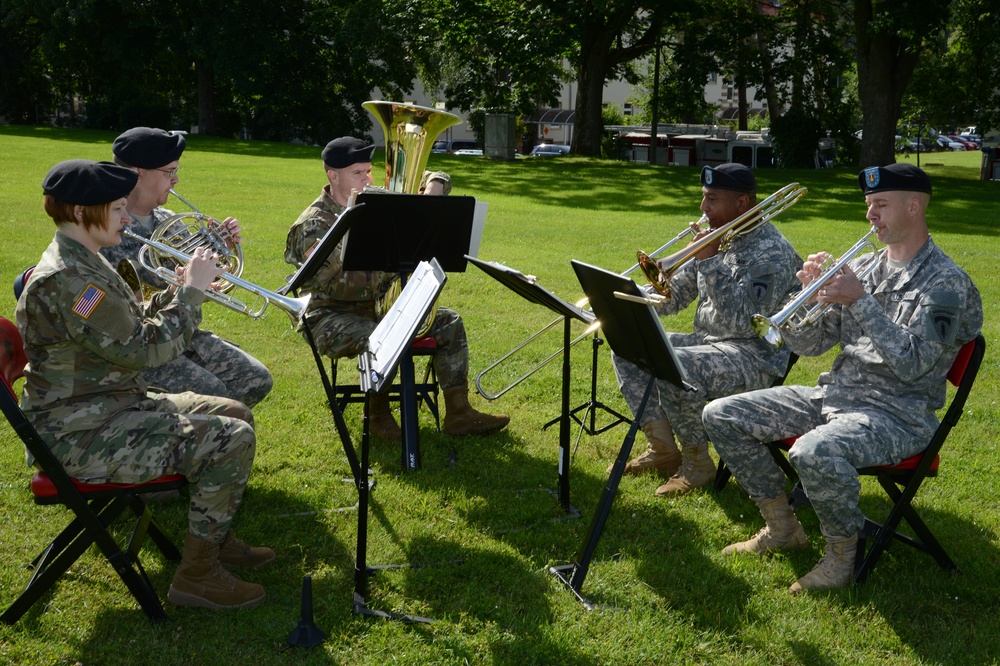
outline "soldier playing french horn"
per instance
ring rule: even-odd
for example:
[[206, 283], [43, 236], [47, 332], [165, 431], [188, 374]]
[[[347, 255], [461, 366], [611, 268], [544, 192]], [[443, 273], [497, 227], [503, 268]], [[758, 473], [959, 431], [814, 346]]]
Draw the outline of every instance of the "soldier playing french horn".
[[[171, 392], [190, 391], [201, 394], [233, 398], [252, 408], [271, 391], [273, 380], [266, 366], [247, 352], [200, 327], [195, 332], [185, 353], [163, 365], [145, 370], [142, 377], [150, 384]], [[163, 207], [173, 187], [179, 182], [179, 162], [187, 143], [183, 135], [154, 128], [138, 127], [126, 131], [116, 138], [112, 148], [115, 162], [138, 173], [138, 184], [128, 197], [127, 210], [133, 222], [128, 226], [133, 233], [147, 239], [174, 214]], [[124, 237], [120, 245], [103, 248], [101, 252], [113, 267], [125, 259], [135, 266], [141, 281], [163, 292], [151, 296], [155, 306], [170, 299], [171, 288], [158, 276], [138, 265], [138, 255], [144, 244], [134, 238]], [[239, 242], [241, 231], [238, 220], [229, 216], [220, 223], [235, 242]]]

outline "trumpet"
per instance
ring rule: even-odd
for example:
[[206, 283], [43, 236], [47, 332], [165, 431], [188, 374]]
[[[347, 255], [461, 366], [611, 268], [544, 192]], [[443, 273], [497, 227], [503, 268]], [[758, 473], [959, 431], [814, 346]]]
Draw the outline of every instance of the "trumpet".
[[[478, 393], [488, 400], [495, 400], [521, 383], [560, 356], [564, 351], [561, 347], [500, 390], [495, 393], [489, 393], [482, 387], [482, 380], [485, 375], [505, 362], [552, 328], [563, 322], [563, 317], [558, 317], [542, 328], [478, 373], [474, 381]], [[702, 215], [698, 222], [690, 225], [651, 254], [657, 255], [696, 232], [694, 228], [708, 221], [707, 215]], [[570, 342], [571, 348], [600, 328], [600, 322], [595, 321], [584, 332]], [[637, 263], [618, 274], [626, 277], [640, 267], [641, 263]], [[590, 300], [585, 297], [575, 303], [576, 308], [585, 308]]]
[[809, 308], [805, 308], [808, 302], [831, 278], [839, 273], [848, 262], [869, 250], [873, 256], [864, 262], [856, 273], [859, 279], [863, 279], [872, 273], [879, 264], [880, 260], [879, 252], [870, 238], [878, 232], [873, 226], [870, 231], [836, 261], [828, 260], [824, 263], [823, 272], [800, 291], [778, 312], [769, 318], [761, 314], [757, 314], [752, 317], [752, 328], [765, 343], [778, 350], [784, 343], [781, 329], [800, 330], [814, 323], [832, 308], [833, 303], [818, 303]]
[[699, 252], [720, 239], [720, 251], [725, 252], [732, 240], [739, 236], [749, 233], [791, 207], [808, 191], [797, 183], [790, 183], [774, 193], [743, 214], [726, 224], [714, 229], [707, 235], [680, 251], [655, 261], [642, 251], [637, 253], [638, 265], [662, 300], [668, 300], [672, 297], [669, 282], [672, 276], [693, 260]]
[[[249, 304], [236, 298], [214, 285], [205, 292], [206, 297], [228, 308], [246, 315], [254, 319], [262, 319], [269, 304], [273, 303], [287, 313], [296, 324], [306, 310], [311, 296], [295, 298], [267, 290], [237, 276], [229, 275], [224, 279], [235, 288], [242, 288], [257, 298]], [[193, 256], [164, 243], [144, 238], [125, 227], [123, 234], [144, 244], [139, 253], [139, 261], [143, 268], [152, 272], [165, 281], [176, 286], [182, 286], [182, 280], [178, 273], [161, 265], [155, 266], [147, 256], [151, 250], [154, 255], [171, 258], [179, 265], [187, 265]]]

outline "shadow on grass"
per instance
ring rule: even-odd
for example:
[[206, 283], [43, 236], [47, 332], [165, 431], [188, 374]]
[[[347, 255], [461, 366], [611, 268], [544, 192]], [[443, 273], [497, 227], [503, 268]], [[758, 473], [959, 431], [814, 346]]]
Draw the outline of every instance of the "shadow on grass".
[[[901, 642], [924, 663], [992, 663], [995, 659], [995, 637], [1000, 631], [1000, 619], [995, 615], [982, 615], [981, 609], [995, 604], [996, 589], [1000, 589], [1000, 550], [996, 547], [997, 535], [988, 532], [971, 520], [921, 504], [919, 493], [915, 503], [918, 512], [959, 568], [958, 572], [945, 571], [934, 558], [899, 541], [890, 544], [864, 584], [808, 595], [817, 603], [831, 603], [847, 613], [863, 612], [866, 608], [879, 615]], [[736, 524], [746, 524], [746, 539], [764, 524], [756, 508], [734, 481], [716, 496], [719, 506]], [[797, 513], [812, 543], [809, 549], [785, 554], [799, 577], [809, 571], [823, 554], [824, 543], [815, 514], [809, 507], [800, 507]], [[865, 514], [875, 520], [884, 520], [893, 506], [880, 488], [873, 484], [864, 488], [860, 505]], [[788, 641], [789, 648], [803, 665], [839, 663], [822, 654], [823, 646], [799, 639]], [[899, 529], [910, 537], [914, 536], [904, 521]]]
[[[73, 653], [79, 663], [179, 664], [183, 663], [228, 664], [265, 663], [289, 648], [286, 637], [300, 622], [302, 577], [312, 574], [315, 622], [327, 634], [343, 631], [353, 622], [351, 592], [353, 585], [353, 555], [349, 545], [342, 542], [330, 526], [317, 517], [312, 505], [295, 495], [249, 487], [233, 528], [241, 539], [251, 544], [265, 544], [274, 548], [278, 559], [263, 570], [238, 570], [237, 575], [248, 581], [263, 584], [269, 596], [264, 604], [256, 609], [225, 611], [173, 607], [165, 598], [176, 567], [145, 548], [143, 560], [171, 620], [165, 623], [152, 625], [129, 597], [129, 608], [126, 612], [117, 601], [112, 608], [102, 601], [104, 589], [87, 593], [97, 611], [90, 627], [76, 635], [82, 640]], [[186, 498], [153, 506], [156, 514], [169, 535], [179, 544], [186, 529]], [[321, 647], [309, 651], [300, 648], [296, 663], [336, 663]], [[108, 579], [108, 594], [125, 598], [126, 592], [117, 577]], [[127, 654], [121, 651], [124, 645], [132, 648]]]

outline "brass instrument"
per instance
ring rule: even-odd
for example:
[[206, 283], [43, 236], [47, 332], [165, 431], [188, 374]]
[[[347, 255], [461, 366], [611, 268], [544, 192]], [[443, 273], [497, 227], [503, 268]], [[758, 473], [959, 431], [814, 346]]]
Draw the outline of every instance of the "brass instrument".
[[[495, 400], [515, 387], [560, 356], [564, 351], [562, 346], [500, 390], [494, 393], [489, 393], [482, 387], [482, 380], [485, 375], [501, 365], [550, 329], [563, 322], [563, 317], [558, 317], [551, 322], [530, 336], [477, 374], [474, 380], [478, 393], [488, 400]], [[706, 215], [702, 215], [697, 222], [687, 227], [651, 254], [656, 255], [666, 250], [675, 244], [696, 233], [696, 229], [702, 224], [707, 223], [708, 219]], [[600, 327], [600, 322], [595, 322], [580, 335], [570, 342], [571, 348], [590, 335]], [[641, 266], [639, 262], [618, 274], [625, 276], [629, 275]], [[589, 300], [585, 297], [575, 303], [576, 307], [582, 308], [587, 306]]]
[[[307, 308], [310, 296], [292, 298], [279, 293], [266, 290], [237, 276], [229, 275], [224, 280], [234, 288], [242, 288], [255, 296], [256, 300], [248, 304], [235, 298], [214, 283], [205, 293], [207, 298], [233, 310], [257, 319], [263, 318], [268, 304], [273, 303], [286, 312], [296, 324]], [[121, 233], [144, 244], [139, 254], [139, 261], [142, 266], [170, 284], [180, 286], [183, 282], [179, 274], [174, 270], [162, 265], [154, 265], [147, 255], [151, 254], [172, 259], [176, 265], [187, 265], [193, 256], [165, 243], [144, 238], [126, 228]], [[223, 260], [219, 266], [229, 265]]]
[[752, 317], [752, 327], [761, 339], [773, 348], [780, 348], [783, 344], [781, 329], [799, 330], [814, 323], [832, 308], [833, 303], [818, 303], [807, 309], [802, 310], [817, 292], [850, 261], [867, 251], [871, 251], [872, 257], [865, 262], [856, 273], [859, 279], [864, 279], [879, 265], [880, 259], [879, 252], [870, 238], [878, 232], [873, 226], [870, 231], [836, 261], [828, 260], [824, 263], [823, 272], [800, 291], [777, 313], [769, 318], [759, 313]]
[[671, 277], [692, 261], [703, 249], [721, 239], [720, 250], [724, 253], [734, 238], [749, 233], [795, 204], [808, 190], [797, 183], [790, 183], [774, 193], [743, 214], [726, 224], [714, 229], [710, 233], [681, 250], [661, 259], [653, 261], [645, 252], [638, 252], [637, 256], [640, 267], [654, 289], [663, 298], [657, 299], [655, 297], [649, 300], [654, 303], [670, 300], [671, 294], [669, 284]]
[[[244, 262], [242, 248], [235, 240], [232, 234], [215, 219], [205, 214], [171, 188], [169, 192], [189, 207], [193, 211], [173, 214], [158, 224], [150, 236], [150, 240], [164, 244], [187, 255], [191, 255], [199, 247], [204, 247], [218, 254], [227, 268], [228, 275], [238, 277], [242, 274]], [[160, 253], [153, 253], [146, 259], [153, 268], [146, 269], [156, 274], [156, 268], [173, 269], [177, 264], [172, 258]], [[141, 291], [144, 301], [159, 289], [142, 281], [137, 292]], [[219, 288], [227, 292], [236, 287], [227, 277], [219, 282]], [[129, 282], [128, 269], [120, 264], [117, 268], [119, 274]], [[131, 268], [137, 271], [134, 260]], [[141, 258], [138, 263], [145, 267]], [[130, 233], [133, 238], [138, 237]]]
[[[383, 129], [386, 149], [385, 159], [386, 175], [384, 189], [369, 186], [365, 191], [383, 191], [391, 193], [418, 194], [419, 187], [433, 144], [440, 133], [447, 128], [461, 122], [461, 118], [453, 114], [426, 107], [383, 101], [369, 101], [362, 104], [375, 118]], [[401, 280], [397, 279], [391, 285], [386, 295], [376, 300], [376, 315], [380, 319], [387, 313], [402, 290]], [[436, 303], [416, 333], [416, 337], [426, 336], [432, 327], [436, 311]]]

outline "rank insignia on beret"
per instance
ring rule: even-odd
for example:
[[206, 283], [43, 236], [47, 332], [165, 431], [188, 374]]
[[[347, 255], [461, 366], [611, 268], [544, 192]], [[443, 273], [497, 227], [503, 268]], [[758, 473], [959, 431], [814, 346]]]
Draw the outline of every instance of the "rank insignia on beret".
[[864, 171], [867, 187], [871, 189], [877, 187], [880, 181], [879, 167], [868, 167]]
[[104, 297], [105, 292], [93, 285], [89, 284], [72, 308], [73, 312], [86, 319], [90, 316]]

